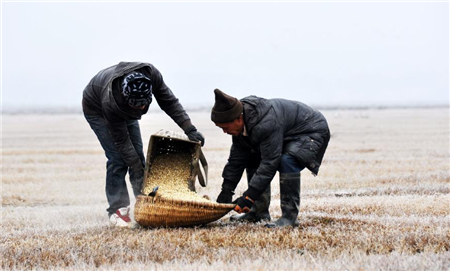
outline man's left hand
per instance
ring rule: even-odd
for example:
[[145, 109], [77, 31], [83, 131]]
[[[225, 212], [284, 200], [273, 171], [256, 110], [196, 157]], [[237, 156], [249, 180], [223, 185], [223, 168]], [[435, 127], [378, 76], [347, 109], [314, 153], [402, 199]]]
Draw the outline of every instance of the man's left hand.
[[243, 197], [240, 197], [232, 203], [236, 204], [234, 211], [238, 212], [239, 213], [248, 213], [253, 205], [255, 201], [250, 198], [251, 197], [245, 196], [241, 196]]
[[195, 130], [190, 131], [187, 135], [190, 140], [192, 141], [196, 141], [196, 142], [200, 141], [201, 142], [201, 146], [204, 146], [205, 140], [203, 135], [195, 129]]

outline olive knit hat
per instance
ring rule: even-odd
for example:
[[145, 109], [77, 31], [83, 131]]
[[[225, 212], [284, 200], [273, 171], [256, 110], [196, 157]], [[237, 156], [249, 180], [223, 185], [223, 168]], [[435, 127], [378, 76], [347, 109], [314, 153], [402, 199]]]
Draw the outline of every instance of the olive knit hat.
[[216, 123], [226, 123], [231, 122], [238, 118], [242, 114], [243, 110], [243, 106], [241, 102], [236, 98], [228, 95], [218, 89], [214, 89], [215, 99], [215, 103], [212, 109], [211, 116], [211, 120]]

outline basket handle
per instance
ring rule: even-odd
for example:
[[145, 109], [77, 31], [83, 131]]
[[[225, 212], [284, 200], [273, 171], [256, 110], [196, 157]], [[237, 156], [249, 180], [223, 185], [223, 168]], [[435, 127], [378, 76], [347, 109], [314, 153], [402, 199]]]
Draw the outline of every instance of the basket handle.
[[[199, 160], [197, 164], [196, 162], [195, 169], [195, 170], [197, 174], [199, 182], [202, 187], [206, 187], [207, 185], [208, 179], [207, 181], [208, 169], [208, 164], [206, 159], [201, 149], [200, 148], [199, 155]], [[202, 171], [200, 167], [200, 162], [201, 164], [202, 169], [203, 167], [203, 173]]]

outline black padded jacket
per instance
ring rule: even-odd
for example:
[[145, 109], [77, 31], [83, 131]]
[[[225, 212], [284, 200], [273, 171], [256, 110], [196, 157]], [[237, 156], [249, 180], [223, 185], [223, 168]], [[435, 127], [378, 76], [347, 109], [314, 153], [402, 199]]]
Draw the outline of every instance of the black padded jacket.
[[300, 102], [282, 99], [266, 99], [254, 96], [250, 96], [242, 99], [244, 120], [248, 136], [241, 135], [232, 137], [232, 145], [227, 163], [222, 174], [224, 180], [223, 187], [231, 190], [235, 189], [241, 178], [244, 170], [252, 153], [260, 153], [261, 160], [256, 172], [250, 181], [248, 190], [243, 194], [257, 199], [270, 184], [278, 169], [282, 153], [286, 153], [296, 157], [298, 161], [315, 175], [317, 175], [330, 138], [330, 131], [325, 117], [318, 111]]
[[143, 161], [141, 161], [129, 137], [126, 120], [139, 120], [143, 114], [147, 113], [150, 104], [142, 110], [130, 108], [121, 95], [121, 84], [123, 77], [132, 71], [138, 71], [144, 74], [151, 79], [153, 88], [152, 92], [161, 109], [165, 111], [184, 131], [191, 128], [192, 124], [188, 115], [168, 86], [164, 83], [162, 75], [152, 64], [139, 62], [120, 62], [119, 64], [112, 66], [101, 71], [93, 77], [84, 90], [82, 99], [83, 113], [90, 115], [103, 115], [113, 141], [125, 162], [133, 171], [138, 172], [143, 170]]

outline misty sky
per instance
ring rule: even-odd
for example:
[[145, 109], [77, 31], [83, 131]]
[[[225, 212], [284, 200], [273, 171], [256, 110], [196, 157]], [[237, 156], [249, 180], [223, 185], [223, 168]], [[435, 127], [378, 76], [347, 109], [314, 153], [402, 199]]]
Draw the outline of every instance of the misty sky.
[[326, 3], [299, 2], [295, 3], [66, 3], [4, 3], [2, 13], [2, 107], [81, 106], [82, 91], [91, 78], [100, 70], [122, 61], [142, 61], [152, 63], [161, 71], [167, 84], [185, 106], [211, 106], [214, 101], [213, 89], [218, 88], [239, 98], [252, 94], [268, 98], [278, 97], [297, 100], [313, 105], [424, 105], [449, 103], [449, 3], [350, 3], [346, 2]]

